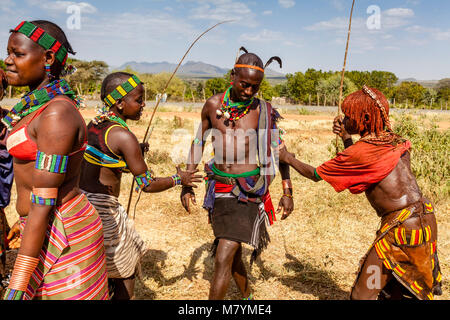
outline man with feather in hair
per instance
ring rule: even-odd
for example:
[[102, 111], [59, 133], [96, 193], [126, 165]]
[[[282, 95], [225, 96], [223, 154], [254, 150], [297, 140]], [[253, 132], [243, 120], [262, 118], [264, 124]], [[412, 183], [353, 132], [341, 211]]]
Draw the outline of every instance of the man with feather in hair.
[[[203, 206], [207, 211], [215, 238], [212, 249], [215, 260], [214, 273], [208, 299], [219, 300], [224, 298], [232, 276], [244, 300], [251, 300], [253, 296], [250, 289], [246, 270], [242, 258], [242, 243], [247, 243], [253, 247], [250, 266], [270, 241], [266, 225], [271, 225], [275, 219], [275, 211], [270, 196], [269, 187], [275, 176], [279, 148], [284, 144], [276, 123], [281, 117], [270, 103], [256, 97], [264, 77], [266, 67], [274, 60], [282, 66], [281, 58], [271, 57], [265, 65], [255, 53], [249, 53], [242, 47], [238, 50], [246, 52], [237, 58], [231, 73], [231, 85], [225, 92], [216, 94], [208, 99], [202, 109], [200, 127], [190, 149], [187, 170], [195, 170], [201, 160], [207, 135], [211, 133], [214, 152], [214, 158], [205, 164], [207, 186]], [[289, 166], [280, 163], [279, 168], [282, 178], [283, 195], [279, 203], [277, 213], [283, 211], [282, 219], [286, 218], [293, 210], [292, 184], [289, 178]], [[196, 203], [193, 188], [183, 187], [181, 194], [181, 202], [186, 210], [190, 211], [190, 202]]]

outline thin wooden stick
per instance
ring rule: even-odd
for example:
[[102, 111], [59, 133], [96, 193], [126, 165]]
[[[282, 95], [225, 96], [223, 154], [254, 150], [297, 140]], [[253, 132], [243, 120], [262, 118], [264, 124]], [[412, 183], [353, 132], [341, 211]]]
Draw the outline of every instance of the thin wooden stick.
[[[338, 116], [342, 115], [341, 114], [341, 108], [343, 91], [344, 77], [346, 65], [347, 56], [348, 52], [349, 41], [351, 32], [351, 27], [353, 10], [355, 2], [355, 0], [353, 0], [351, 10], [349, 22], [348, 32], [346, 46], [343, 67], [341, 75], [340, 91], [339, 93], [338, 112]], [[338, 151], [338, 143], [339, 135], [336, 135], [336, 154]]]
[[[209, 28], [201, 34], [194, 40], [185, 53], [175, 69], [166, 83], [161, 94], [161, 97], [158, 98], [156, 104], [154, 108], [149, 122], [145, 133], [143, 141], [146, 142], [147, 140], [147, 136], [149, 132], [153, 118], [155, 114], [162, 96], [166, 91], [172, 79], [175, 75], [182, 63], [185, 58], [191, 49], [198, 40], [205, 34], [219, 25], [230, 22], [235, 21], [233, 20], [225, 20], [227, 21], [222, 21]], [[134, 183], [134, 179], [133, 179], [129, 195], [129, 199], [127, 207], [127, 214], [129, 214], [130, 207], [133, 194]]]

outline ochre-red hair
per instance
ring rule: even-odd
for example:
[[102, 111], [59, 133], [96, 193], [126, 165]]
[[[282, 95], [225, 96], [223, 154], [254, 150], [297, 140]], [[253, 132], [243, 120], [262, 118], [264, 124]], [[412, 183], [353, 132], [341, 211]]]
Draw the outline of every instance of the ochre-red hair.
[[[385, 130], [385, 126], [386, 124], [382, 117], [382, 112], [376, 101], [362, 90], [359, 90], [347, 96], [342, 103], [341, 109], [344, 114], [354, 122], [360, 132], [365, 128], [370, 133], [375, 133], [376, 135]], [[386, 112], [387, 118], [389, 114], [389, 103], [385, 96], [378, 90], [374, 88], [368, 88], [373, 92], [384, 107]], [[370, 114], [371, 120], [369, 124], [364, 124], [364, 116], [366, 113]]]

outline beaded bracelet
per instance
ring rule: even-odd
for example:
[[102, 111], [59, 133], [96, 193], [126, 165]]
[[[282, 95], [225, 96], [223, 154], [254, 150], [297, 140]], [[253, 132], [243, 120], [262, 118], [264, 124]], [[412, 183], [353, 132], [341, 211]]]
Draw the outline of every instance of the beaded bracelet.
[[44, 170], [53, 173], [65, 173], [67, 170], [67, 165], [69, 156], [59, 155], [48, 155], [41, 151], [37, 151], [35, 166], [36, 169], [40, 170]]
[[293, 196], [288, 194], [283, 194], [283, 197], [287, 197], [293, 199]]
[[23, 291], [7, 288], [5, 291], [3, 298], [3, 300], [22, 300], [23, 296], [25, 292]]
[[176, 174], [171, 177], [173, 180], [173, 186], [180, 185], [181, 185], [181, 176], [180, 178], [179, 174]]
[[137, 185], [135, 189], [136, 193], [137, 192], [141, 189], [143, 189], [150, 185], [154, 180], [154, 178], [152, 174], [148, 169], [146, 172], [137, 176], [135, 176], [135, 178]]

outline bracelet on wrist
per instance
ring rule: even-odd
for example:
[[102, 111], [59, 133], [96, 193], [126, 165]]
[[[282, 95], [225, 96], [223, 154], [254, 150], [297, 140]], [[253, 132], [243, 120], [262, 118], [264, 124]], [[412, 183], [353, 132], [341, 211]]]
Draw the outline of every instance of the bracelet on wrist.
[[286, 180], [282, 180], [282, 188], [285, 189], [292, 189], [292, 183], [290, 179], [284, 179]]
[[171, 177], [173, 181], [173, 186], [181, 185], [181, 176], [180, 178], [179, 174], [176, 174]]
[[288, 194], [283, 194], [282, 198], [283, 197], [287, 197], [293, 199], [293, 196]]

